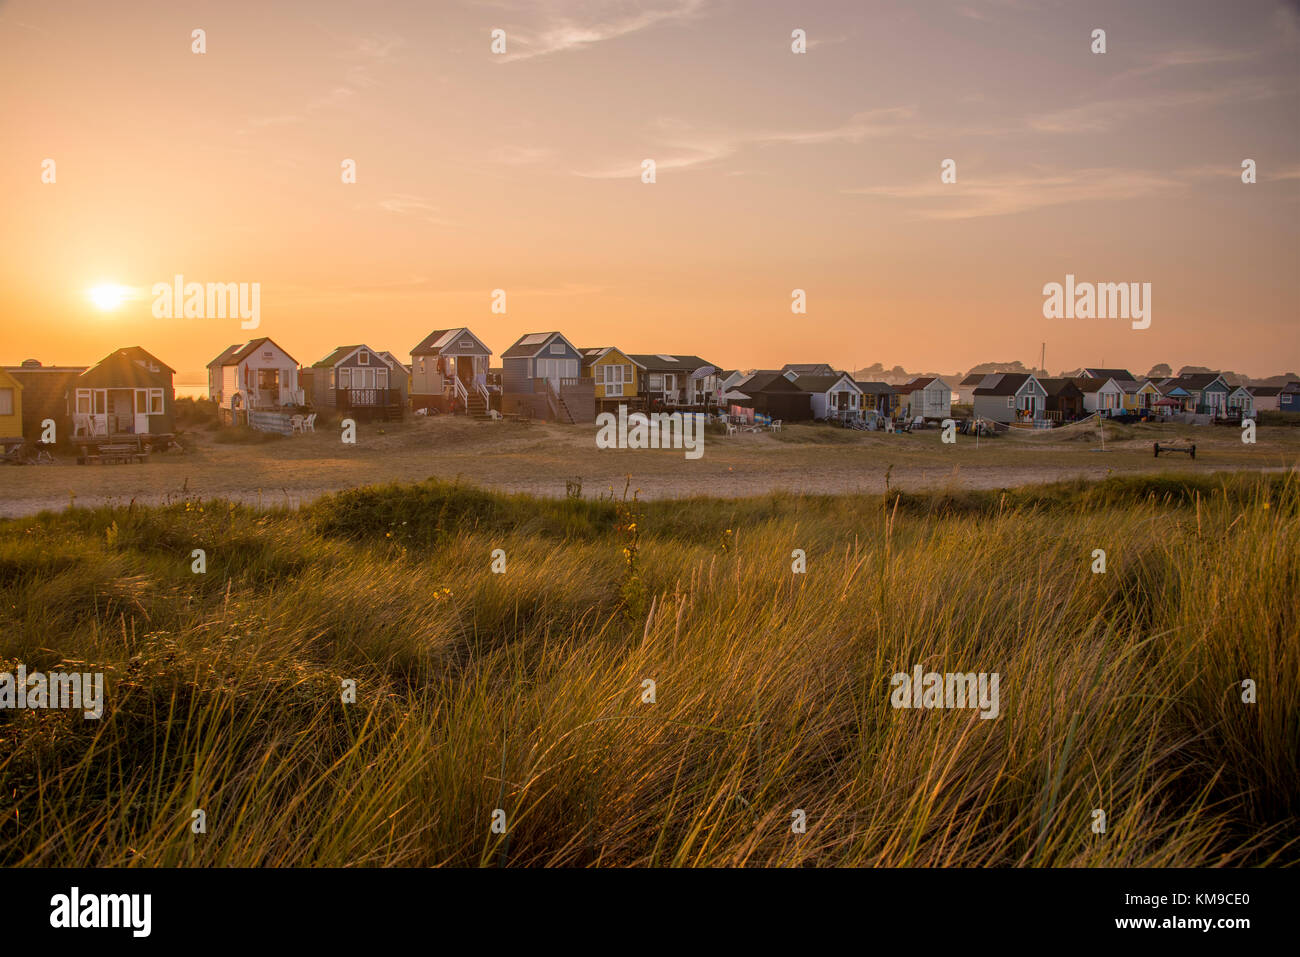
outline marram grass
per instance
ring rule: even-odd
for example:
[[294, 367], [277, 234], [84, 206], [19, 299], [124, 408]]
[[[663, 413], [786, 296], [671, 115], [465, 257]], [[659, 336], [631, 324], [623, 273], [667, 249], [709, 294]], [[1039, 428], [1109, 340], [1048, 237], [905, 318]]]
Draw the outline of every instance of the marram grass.
[[[99, 722], [58, 711], [0, 711], [0, 861], [8, 865], [405, 866], [1112, 866], [1291, 865], [1300, 857], [1300, 489], [1293, 476], [1129, 479], [994, 493], [663, 501], [641, 505], [618, 490], [597, 499], [534, 500], [443, 483], [347, 491], [298, 512], [260, 512], [219, 502], [62, 512], [0, 523], [0, 670], [73, 668], [107, 674], [107, 710]], [[990, 721], [971, 710], [894, 710], [890, 676], [921, 664], [926, 670], [1000, 673], [1001, 712]], [[191, 572], [191, 550], [206, 551], [207, 573]], [[791, 573], [792, 550], [806, 552], [807, 573]], [[341, 703], [343, 681], [356, 681], [357, 703]], [[1093, 549], [1106, 550], [1106, 573], [1092, 573]], [[1242, 680], [1255, 681], [1256, 703], [1242, 702]], [[506, 833], [492, 833], [493, 810], [504, 810]], [[494, 549], [504, 550], [505, 574], [491, 572]], [[806, 833], [791, 831], [793, 811], [805, 812]], [[206, 833], [192, 833], [194, 810], [206, 814]]]

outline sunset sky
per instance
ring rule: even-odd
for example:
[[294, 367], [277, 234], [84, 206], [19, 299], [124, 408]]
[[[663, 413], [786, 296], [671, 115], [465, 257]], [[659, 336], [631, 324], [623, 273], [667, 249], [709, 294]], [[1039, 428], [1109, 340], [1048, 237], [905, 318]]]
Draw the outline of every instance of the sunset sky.
[[[825, 361], [849, 369], [874, 363], [950, 373], [990, 359], [1036, 363], [1044, 340], [1049, 368], [1200, 364], [1263, 376], [1300, 369], [1300, 2], [1073, 2], [1018, 0], [519, 2], [180, 0], [128, 3], [0, 0], [0, 362], [92, 363], [116, 347], [141, 344], [192, 382], [226, 345], [267, 334], [306, 365], [343, 343], [364, 342], [404, 357], [433, 328], [469, 325], [498, 355], [524, 331], [559, 329], [578, 346], [615, 345], [628, 352], [693, 352], [728, 368]], [[1119, 319], [1044, 319], [1042, 287], [1070, 273], [1082, 281], [1152, 283], [1152, 326], [1142, 331]], [[261, 283], [261, 327], [249, 332], [234, 319], [154, 319], [149, 288], [180, 273], [189, 281]], [[137, 290], [116, 309], [98, 309], [86, 291], [107, 282]], [[808, 314], [791, 314], [792, 289], [807, 290]], [[493, 289], [507, 291], [507, 314], [490, 312]], [[491, 30], [506, 31], [507, 54], [491, 53]], [[957, 183], [940, 183], [940, 163], [956, 160]], [[794, 29], [807, 31], [808, 53], [790, 52]], [[1244, 158], [1258, 163], [1257, 184], [1241, 183]], [[192, 30], [206, 30], [207, 53], [191, 53]], [[657, 161], [657, 183], [640, 182], [645, 158]], [[357, 183], [340, 182], [343, 160], [356, 160]], [[1091, 53], [1093, 29], [1105, 29], [1107, 53]], [[56, 183], [42, 183], [43, 160], [56, 161]]]

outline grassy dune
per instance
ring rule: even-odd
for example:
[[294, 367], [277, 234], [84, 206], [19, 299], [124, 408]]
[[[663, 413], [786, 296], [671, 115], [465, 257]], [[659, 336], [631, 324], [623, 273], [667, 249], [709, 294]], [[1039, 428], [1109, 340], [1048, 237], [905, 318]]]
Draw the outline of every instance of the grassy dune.
[[[1300, 483], [1292, 475], [1124, 478], [1014, 491], [638, 503], [620, 488], [595, 499], [539, 500], [437, 482], [346, 491], [297, 512], [261, 512], [219, 502], [62, 512], [0, 523], [0, 669], [93, 670], [108, 674], [107, 712], [99, 722], [60, 712], [0, 711], [0, 862], [47, 865], [1278, 865], [1300, 860]], [[896, 710], [889, 705], [891, 674], [924, 669], [1001, 674], [1001, 715], [986, 721], [970, 710]], [[190, 572], [193, 548], [206, 550], [207, 574]], [[791, 573], [791, 550], [807, 552], [807, 574]], [[1256, 681], [1258, 703], [1242, 703], [1242, 679]], [[1091, 573], [1094, 548], [1107, 551], [1106, 573]], [[356, 704], [339, 701], [345, 679], [357, 682]], [[507, 833], [491, 833], [493, 809], [505, 810]], [[194, 809], [206, 811], [207, 833], [191, 833]], [[794, 810], [806, 811], [807, 833], [791, 833]], [[505, 550], [505, 574], [490, 571], [496, 548]], [[1092, 832], [1095, 808], [1106, 812], [1105, 834]], [[642, 702], [644, 680], [655, 681], [656, 702]]]

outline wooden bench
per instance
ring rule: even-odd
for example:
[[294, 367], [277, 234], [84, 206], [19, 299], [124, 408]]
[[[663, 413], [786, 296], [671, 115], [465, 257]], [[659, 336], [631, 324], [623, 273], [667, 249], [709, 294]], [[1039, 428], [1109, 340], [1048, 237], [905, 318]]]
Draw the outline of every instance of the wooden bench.
[[1158, 458], [1161, 453], [1187, 453], [1193, 461], [1196, 456], [1196, 444], [1170, 445], [1167, 444], [1163, 446], [1157, 442], [1154, 445], [1154, 457]]
[[86, 456], [87, 460], [93, 459], [102, 463], [111, 462], [124, 462], [128, 463], [138, 460], [143, 463], [147, 460], [149, 453], [147, 449], [143, 450], [129, 444], [108, 444], [99, 446], [96, 454], [92, 456]]

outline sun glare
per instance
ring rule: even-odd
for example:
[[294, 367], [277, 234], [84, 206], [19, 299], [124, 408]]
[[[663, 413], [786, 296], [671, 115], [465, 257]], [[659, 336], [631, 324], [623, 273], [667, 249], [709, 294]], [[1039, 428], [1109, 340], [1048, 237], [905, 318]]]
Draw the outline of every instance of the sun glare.
[[93, 286], [88, 292], [88, 296], [93, 304], [100, 310], [107, 311], [117, 309], [125, 300], [129, 292], [127, 287], [110, 283]]

